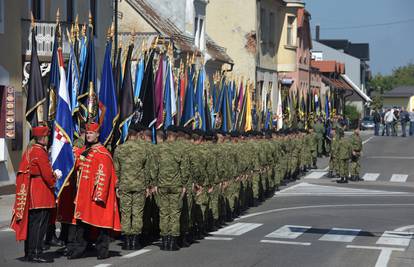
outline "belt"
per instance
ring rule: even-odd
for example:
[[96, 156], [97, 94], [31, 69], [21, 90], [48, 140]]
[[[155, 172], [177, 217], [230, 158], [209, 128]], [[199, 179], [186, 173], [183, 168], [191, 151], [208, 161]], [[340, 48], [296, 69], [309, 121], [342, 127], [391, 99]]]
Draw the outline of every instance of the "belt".
[[34, 176], [30, 176], [31, 179], [36, 178], [42, 178], [42, 176], [38, 175]]

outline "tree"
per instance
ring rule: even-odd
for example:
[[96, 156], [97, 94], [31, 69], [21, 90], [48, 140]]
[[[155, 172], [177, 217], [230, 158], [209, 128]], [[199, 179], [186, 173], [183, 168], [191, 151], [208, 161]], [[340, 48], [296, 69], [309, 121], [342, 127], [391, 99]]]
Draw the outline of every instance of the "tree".
[[371, 108], [379, 110], [382, 108], [383, 104], [383, 97], [381, 95], [377, 95], [373, 97], [372, 100], [371, 105], [370, 103]]
[[397, 86], [406, 85], [414, 85], [414, 63], [409, 63], [408, 65], [399, 67], [393, 70], [391, 75], [384, 75], [378, 74], [373, 77], [369, 82], [369, 87], [378, 92], [382, 94], [383, 92], [388, 91], [392, 89]]

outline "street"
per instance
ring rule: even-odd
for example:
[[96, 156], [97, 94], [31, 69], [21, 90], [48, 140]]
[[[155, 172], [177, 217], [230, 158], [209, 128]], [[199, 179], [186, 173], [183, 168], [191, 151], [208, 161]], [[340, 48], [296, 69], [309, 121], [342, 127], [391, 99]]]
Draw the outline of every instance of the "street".
[[[308, 173], [304, 178], [283, 188], [258, 207], [249, 209], [247, 213], [199, 242], [175, 252], [160, 251], [157, 243], [135, 252], [121, 251], [119, 239], [111, 243], [111, 258], [101, 261], [96, 260], [94, 252], [81, 259], [70, 261], [56, 252], [46, 252], [55, 258], [55, 262], [50, 266], [230, 266], [374, 266], [414, 266], [414, 242], [412, 242], [414, 229], [414, 172], [412, 166], [414, 143], [411, 138], [389, 137], [372, 137], [371, 133], [363, 132], [363, 139], [365, 143], [362, 164], [362, 176], [366, 181], [339, 185], [332, 180], [325, 177], [327, 158], [318, 161], [318, 169]], [[14, 240], [14, 234], [7, 226], [0, 229], [0, 261], [3, 266], [22, 266], [27, 264], [18, 259], [23, 256], [23, 244], [17, 244]]]

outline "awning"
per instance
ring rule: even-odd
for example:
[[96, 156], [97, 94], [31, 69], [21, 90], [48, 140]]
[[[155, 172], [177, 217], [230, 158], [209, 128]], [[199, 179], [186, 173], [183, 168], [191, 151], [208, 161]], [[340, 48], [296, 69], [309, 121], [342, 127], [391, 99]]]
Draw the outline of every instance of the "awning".
[[348, 90], [353, 90], [353, 88], [344, 81], [345, 80], [339, 79], [331, 78], [323, 76], [322, 77], [322, 81], [326, 84], [327, 84], [332, 87], [337, 89]]
[[353, 83], [351, 79], [344, 74], [341, 74], [341, 76], [352, 88], [364, 101], [368, 102], [372, 102], [371, 98], [364, 93], [357, 85]]

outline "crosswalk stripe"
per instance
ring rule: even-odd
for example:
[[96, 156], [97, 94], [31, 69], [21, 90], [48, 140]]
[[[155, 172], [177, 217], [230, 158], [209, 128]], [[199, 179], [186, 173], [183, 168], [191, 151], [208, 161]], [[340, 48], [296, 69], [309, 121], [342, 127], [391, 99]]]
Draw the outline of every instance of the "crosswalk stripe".
[[366, 173], [363, 177], [364, 181], [376, 181], [378, 178], [380, 174], [378, 173]]
[[230, 241], [234, 239], [230, 237], [219, 237], [213, 236], [209, 236], [204, 238], [206, 240], [217, 240]]
[[296, 242], [288, 241], [272, 240], [262, 240], [259, 242], [264, 243], [270, 243], [283, 244], [298, 245], [309, 246], [312, 244], [309, 242]]
[[310, 173], [303, 178], [307, 179], [319, 179], [328, 173], [329, 172], [323, 171], [314, 171]]
[[408, 175], [404, 174], [393, 174], [390, 180], [392, 182], [406, 182], [406, 181], [408, 177]]
[[211, 234], [216, 235], [224, 235], [239, 236], [252, 230], [264, 224], [254, 223], [237, 223], [226, 227], [225, 227], [217, 231], [211, 233]]
[[311, 226], [307, 226], [289, 225], [285, 225], [271, 233], [265, 236], [265, 237], [270, 238], [276, 238], [291, 239], [295, 239], [302, 235], [304, 233], [311, 228]]
[[332, 228], [328, 233], [322, 236], [319, 240], [322, 241], [344, 242], [352, 242], [353, 240], [358, 234], [361, 230], [362, 229], [354, 229], [336, 228]]
[[140, 249], [140, 250], [124, 255], [120, 258], [124, 259], [127, 258], [131, 258], [137, 256], [148, 252], [152, 250], [149, 249]]
[[390, 245], [403, 246], [408, 247], [412, 238], [413, 238], [414, 233], [408, 232], [389, 231], [385, 231], [382, 235], [377, 241], [376, 244], [385, 245]]

